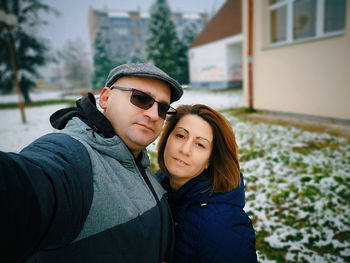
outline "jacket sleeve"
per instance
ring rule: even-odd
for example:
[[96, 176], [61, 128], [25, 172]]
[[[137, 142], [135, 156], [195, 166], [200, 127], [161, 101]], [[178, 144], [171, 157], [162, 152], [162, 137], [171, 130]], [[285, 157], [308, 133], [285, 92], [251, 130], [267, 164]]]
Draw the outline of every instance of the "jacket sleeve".
[[81, 143], [69, 136], [61, 133], [56, 133], [43, 136], [22, 150], [19, 154], [0, 152], [0, 243], [1, 249], [0, 262], [23, 262], [37, 251], [58, 247], [73, 241], [80, 231], [87, 216], [92, 200], [93, 191], [91, 162], [86, 149]]
[[201, 227], [201, 233], [199, 234], [198, 253], [199, 257], [198, 262], [204, 263], [224, 263], [228, 262], [247, 263], [257, 263], [257, 258], [255, 244], [255, 234], [249, 218], [241, 208], [236, 207], [230, 209], [236, 209], [234, 218], [221, 213], [218, 213], [209, 221]]

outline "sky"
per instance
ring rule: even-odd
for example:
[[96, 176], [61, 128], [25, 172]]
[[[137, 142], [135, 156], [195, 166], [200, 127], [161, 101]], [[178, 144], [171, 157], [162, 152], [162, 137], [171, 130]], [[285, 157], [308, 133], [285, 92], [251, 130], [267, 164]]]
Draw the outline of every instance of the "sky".
[[[58, 17], [52, 15], [43, 15], [44, 19], [48, 21], [49, 24], [41, 28], [39, 34], [40, 36], [49, 40], [51, 45], [55, 49], [61, 49], [67, 40], [72, 40], [80, 37], [85, 43], [86, 49], [87, 52], [91, 53], [88, 29], [88, 12], [90, 7], [96, 9], [123, 10], [135, 10], [148, 11], [155, 0], [41, 0], [45, 3], [57, 9], [62, 14]], [[168, 2], [172, 11], [193, 12], [206, 12], [210, 14], [214, 13], [224, 4], [225, 0], [168, 0]]]

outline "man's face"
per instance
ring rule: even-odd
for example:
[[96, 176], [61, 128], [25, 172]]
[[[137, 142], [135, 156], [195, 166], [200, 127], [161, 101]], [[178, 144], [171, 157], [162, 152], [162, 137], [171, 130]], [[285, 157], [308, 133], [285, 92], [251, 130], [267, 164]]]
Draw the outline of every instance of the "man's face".
[[[105, 115], [112, 125], [115, 131], [131, 150], [136, 157], [141, 151], [151, 143], [158, 137], [161, 131], [164, 121], [158, 114], [158, 103], [154, 103], [151, 108], [145, 110], [133, 105], [130, 101], [130, 99], [132, 92], [115, 89], [110, 89], [106, 87], [101, 91], [99, 102], [101, 107], [104, 111]], [[117, 86], [136, 89], [146, 93], [158, 101], [170, 104], [171, 90], [164, 82], [156, 79], [130, 76], [126, 76], [117, 80], [112, 86]]]

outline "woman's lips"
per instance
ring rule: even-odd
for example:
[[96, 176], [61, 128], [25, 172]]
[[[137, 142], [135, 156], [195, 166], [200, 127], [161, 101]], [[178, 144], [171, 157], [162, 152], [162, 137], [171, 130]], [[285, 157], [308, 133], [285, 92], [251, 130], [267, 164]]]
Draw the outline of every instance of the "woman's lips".
[[185, 165], [188, 166], [189, 164], [178, 158], [173, 158], [175, 161], [181, 165]]

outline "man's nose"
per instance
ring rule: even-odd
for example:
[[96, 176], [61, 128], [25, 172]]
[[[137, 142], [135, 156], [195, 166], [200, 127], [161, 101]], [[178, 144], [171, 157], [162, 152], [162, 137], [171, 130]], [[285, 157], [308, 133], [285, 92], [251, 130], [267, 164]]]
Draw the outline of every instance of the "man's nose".
[[145, 110], [144, 109], [144, 114], [150, 118], [152, 120], [158, 120], [156, 119], [160, 118], [158, 114], [158, 103], [155, 102], [149, 109]]

